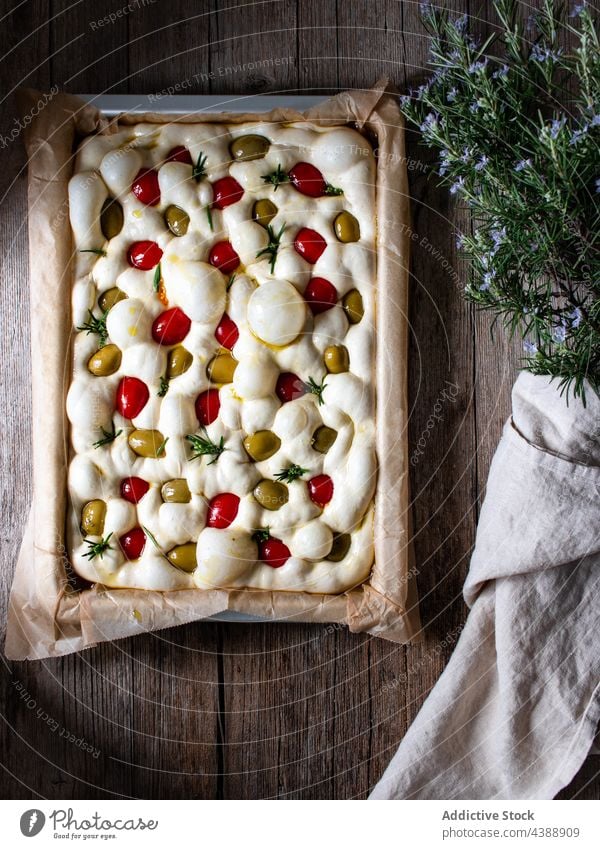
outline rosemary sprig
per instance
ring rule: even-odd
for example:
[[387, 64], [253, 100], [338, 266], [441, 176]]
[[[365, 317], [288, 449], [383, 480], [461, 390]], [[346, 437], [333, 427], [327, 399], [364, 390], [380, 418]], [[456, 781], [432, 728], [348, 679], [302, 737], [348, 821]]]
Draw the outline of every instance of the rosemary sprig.
[[92, 540], [85, 539], [82, 541], [89, 546], [89, 550], [82, 555], [91, 561], [98, 556], [102, 559], [105, 551], [111, 548], [109, 541], [112, 535], [112, 531], [108, 536], [99, 542], [95, 542]]
[[211, 232], [214, 230], [213, 226], [213, 222], [211, 210], [210, 205], [207, 205], [205, 208], [208, 222]]
[[261, 542], [265, 542], [270, 539], [270, 527], [266, 527], [254, 530], [251, 536], [252, 540], [258, 543]]
[[256, 258], [266, 255], [270, 257], [270, 270], [273, 275], [281, 238], [286, 228], [286, 224], [284, 223], [276, 234], [271, 225], [267, 225], [267, 231], [269, 239], [268, 245], [256, 254]]
[[275, 192], [280, 184], [289, 182], [289, 177], [287, 173], [283, 171], [280, 164], [278, 164], [277, 169], [273, 172], [262, 176], [263, 182], [274, 186]]
[[276, 479], [283, 482], [290, 483], [304, 475], [310, 471], [296, 464], [293, 464], [286, 469], [282, 469], [279, 473], [275, 475]]
[[200, 152], [196, 163], [193, 167], [192, 175], [196, 182], [200, 182], [206, 175], [206, 168], [207, 156]]
[[162, 277], [161, 263], [159, 262], [156, 267], [153, 278], [153, 291], [158, 293]]
[[93, 248], [89, 249], [82, 249], [78, 252], [85, 253], [92, 253], [101, 256], [107, 256], [107, 252], [103, 249], [97, 248]]
[[323, 393], [327, 385], [325, 382], [325, 375], [322, 379], [321, 383], [319, 384], [313, 379], [315, 378], [309, 376], [308, 381], [304, 383], [305, 388], [307, 393], [314, 394], [317, 398], [318, 404], [321, 405], [324, 403]]
[[156, 456], [157, 458], [164, 455], [166, 452], [166, 446], [169, 440], [169, 437], [166, 437], [156, 450]]
[[169, 389], [170, 383], [169, 379], [164, 376], [160, 376], [160, 385], [159, 389], [157, 393], [158, 397], [164, 397], [167, 393]]
[[213, 459], [207, 464], [210, 465], [217, 462], [222, 452], [226, 449], [224, 445], [224, 438], [221, 436], [218, 443], [213, 442], [210, 438], [205, 428], [201, 428], [205, 435], [191, 434], [186, 436], [186, 440], [190, 443], [193, 453], [191, 459], [196, 459], [206, 455], [213, 455]]
[[226, 286], [226, 291], [229, 291], [235, 280], [237, 275], [237, 272], [233, 272], [233, 273], [230, 277], [228, 282]]
[[327, 183], [324, 192], [325, 196], [339, 196], [343, 195], [343, 191], [341, 188], [335, 187], [331, 184]]
[[93, 448], [98, 448], [111, 443], [122, 433], [122, 428], [116, 431], [114, 421], [111, 421], [111, 431], [107, 431], [102, 427], [100, 428], [103, 435], [103, 438], [93, 443]]
[[87, 336], [91, 333], [99, 334], [99, 347], [101, 348], [105, 346], [108, 338], [108, 333], [106, 325], [106, 318], [108, 314], [108, 310], [104, 311], [102, 316], [98, 318], [93, 313], [91, 309], [88, 309], [89, 319], [86, 323], [76, 328], [79, 331], [85, 331]]

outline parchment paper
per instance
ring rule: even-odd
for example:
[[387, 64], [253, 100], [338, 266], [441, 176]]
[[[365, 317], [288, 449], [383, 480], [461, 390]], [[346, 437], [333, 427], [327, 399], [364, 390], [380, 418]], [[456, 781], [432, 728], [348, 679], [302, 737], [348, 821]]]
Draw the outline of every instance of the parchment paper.
[[[11, 594], [5, 650], [9, 659], [36, 659], [67, 654], [106, 641], [189, 622], [227, 611], [286, 621], [346, 623], [352, 632], [365, 632], [397, 642], [418, 640], [420, 626], [411, 559], [407, 435], [408, 416], [407, 385], [409, 210], [403, 120], [385, 79], [369, 91], [343, 93], [304, 113], [279, 108], [269, 113], [220, 113], [171, 116], [155, 113], [123, 115], [109, 122], [97, 109], [70, 95], [57, 94], [29, 124], [24, 138], [29, 158], [29, 223], [33, 424], [33, 504], [16, 567]], [[72, 241], [68, 213], [67, 186], [73, 170], [73, 151], [84, 134], [115, 131], [118, 124], [180, 122], [239, 123], [257, 121], [304, 121], [327, 126], [353, 124], [376, 138], [378, 157], [377, 182], [377, 448], [379, 463], [375, 516], [375, 563], [369, 581], [343, 595], [317, 595], [299, 592], [266, 592], [251, 590], [184, 590], [163, 592], [93, 587], [75, 592], [69, 585], [64, 538], [67, 502], [68, 428], [64, 404], [71, 371], [70, 333], [70, 306]], [[26, 89], [20, 93], [20, 109], [25, 116], [40, 99], [40, 93]]]

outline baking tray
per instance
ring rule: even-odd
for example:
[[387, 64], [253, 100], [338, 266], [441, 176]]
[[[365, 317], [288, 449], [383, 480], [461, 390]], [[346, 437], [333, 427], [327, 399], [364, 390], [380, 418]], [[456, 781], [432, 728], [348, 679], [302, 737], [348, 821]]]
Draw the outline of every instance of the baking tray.
[[[129, 95], [105, 94], [101, 95], [83, 94], [78, 96], [98, 109], [108, 116], [113, 117], [124, 112], [131, 113], [158, 112], [168, 114], [199, 114], [225, 111], [236, 112], [266, 112], [279, 107], [293, 107], [301, 112], [327, 99], [325, 96], [271, 95], [244, 95], [236, 96], [200, 95]], [[244, 622], [270, 622], [274, 620], [231, 611], [224, 611], [203, 621]]]

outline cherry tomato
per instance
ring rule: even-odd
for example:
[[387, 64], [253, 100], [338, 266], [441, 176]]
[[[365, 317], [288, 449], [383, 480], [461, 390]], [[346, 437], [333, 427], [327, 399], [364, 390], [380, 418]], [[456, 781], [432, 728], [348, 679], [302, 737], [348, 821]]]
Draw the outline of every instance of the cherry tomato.
[[162, 258], [163, 252], [157, 243], [153, 241], [144, 240], [133, 243], [129, 248], [127, 253], [128, 261], [130, 265], [141, 270], [150, 270], [156, 266]]
[[123, 416], [128, 419], [133, 419], [142, 411], [149, 398], [149, 390], [145, 383], [138, 378], [126, 376], [121, 379], [117, 387], [116, 400], [116, 410]]
[[230, 350], [233, 348], [239, 337], [239, 331], [237, 326], [229, 316], [225, 313], [224, 313], [215, 331], [215, 337], [221, 346]]
[[306, 394], [306, 388], [304, 382], [296, 374], [289, 372], [283, 372], [278, 377], [275, 390], [280, 402], [285, 403], [301, 397]]
[[319, 258], [325, 250], [327, 246], [326, 242], [321, 235], [314, 230], [309, 228], [301, 228], [297, 234], [294, 243], [295, 250], [308, 262], [312, 264], [316, 263]]
[[228, 176], [215, 181], [212, 185], [213, 189], [213, 208], [222, 209], [239, 201], [242, 197], [244, 193], [242, 186], [232, 177]]
[[174, 146], [169, 152], [166, 159], [167, 162], [178, 162], [186, 164], [193, 165], [193, 162], [189, 150], [183, 146]]
[[157, 171], [153, 169], [147, 169], [139, 172], [132, 184], [132, 191], [139, 200], [146, 205], [154, 206], [158, 204], [160, 200], [160, 190]]
[[337, 303], [337, 292], [334, 286], [326, 279], [319, 277], [313, 277], [309, 282], [304, 292], [304, 296], [314, 316], [331, 309]]
[[210, 389], [201, 393], [197, 398], [195, 404], [195, 411], [200, 425], [207, 426], [216, 420], [218, 416], [220, 408], [220, 403], [219, 390], [215, 389]]
[[260, 560], [273, 568], [278, 568], [284, 565], [291, 555], [289, 548], [279, 539], [270, 538], [267, 540], [259, 542], [258, 547], [258, 555]]
[[145, 547], [146, 540], [146, 536], [141, 527], [136, 527], [123, 535], [119, 539], [119, 544], [123, 552], [128, 560], [134, 560], [140, 557]]
[[228, 275], [233, 273], [239, 267], [240, 260], [238, 255], [229, 241], [222, 241], [215, 244], [211, 249], [209, 255], [209, 263], [220, 270], [223, 274]]
[[149, 490], [149, 483], [138, 477], [129, 477], [122, 480], [120, 486], [120, 493], [122, 498], [127, 501], [134, 504], [139, 502]]
[[330, 502], [333, 497], [334, 489], [332, 479], [327, 475], [323, 474], [315, 477], [308, 481], [307, 485], [308, 487], [309, 496], [314, 503], [321, 507], [323, 507]]
[[327, 184], [320, 171], [314, 165], [304, 162], [299, 162], [288, 173], [291, 182], [297, 190], [303, 195], [315, 198], [323, 196], [326, 192]]
[[220, 529], [228, 528], [237, 516], [240, 499], [237, 495], [228, 492], [218, 494], [211, 499], [208, 506], [207, 521], [206, 523], [208, 527]]
[[191, 326], [191, 322], [187, 315], [179, 308], [175, 307], [165, 311], [158, 316], [154, 321], [152, 327], [152, 336], [157, 343], [165, 345], [175, 345], [183, 341], [189, 331]]

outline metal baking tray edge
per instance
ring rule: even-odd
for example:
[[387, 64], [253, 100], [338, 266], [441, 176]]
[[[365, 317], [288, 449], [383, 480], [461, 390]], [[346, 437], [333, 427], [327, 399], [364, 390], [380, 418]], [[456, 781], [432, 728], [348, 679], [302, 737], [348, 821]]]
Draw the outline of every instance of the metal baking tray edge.
[[[302, 112], [328, 98], [321, 96], [269, 95], [220, 96], [210, 95], [125, 95], [109, 94], [103, 95], [81, 94], [80, 97], [110, 117], [126, 112], [133, 113], [155, 112], [175, 115], [184, 114], [227, 111], [232, 112], [244, 112], [249, 111], [266, 112], [278, 107], [293, 107]], [[223, 611], [202, 621], [216, 621], [244, 623], [278, 621], [233, 611]]]

